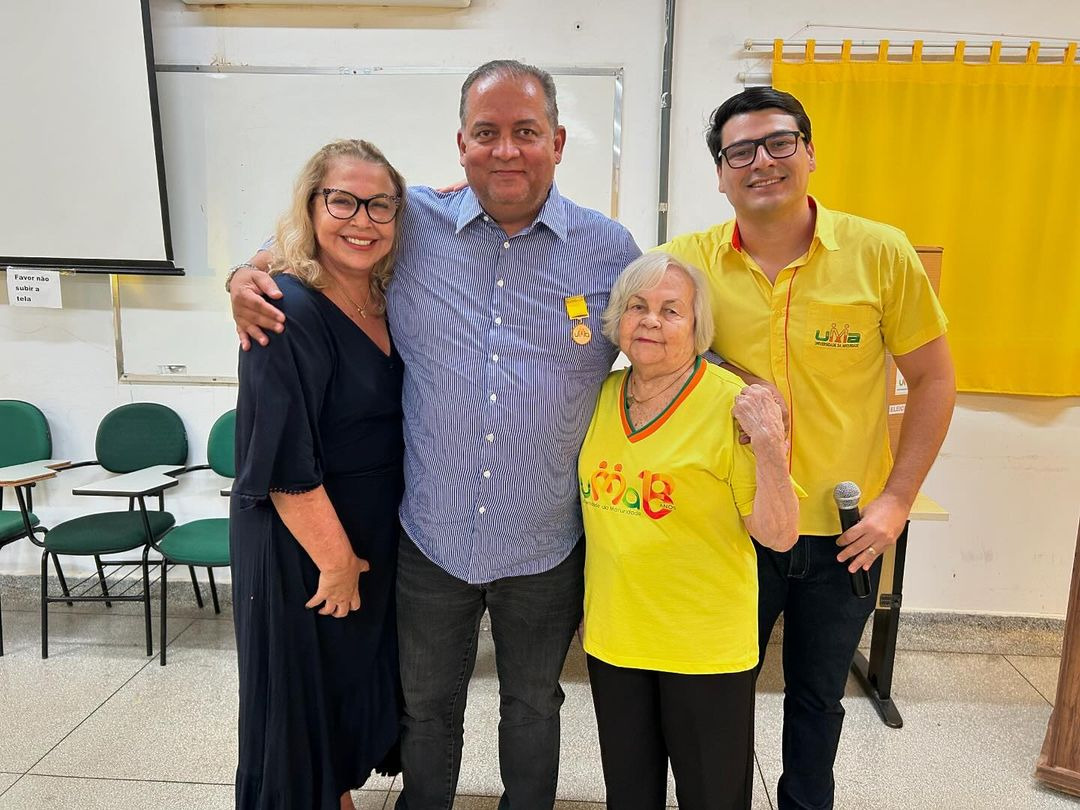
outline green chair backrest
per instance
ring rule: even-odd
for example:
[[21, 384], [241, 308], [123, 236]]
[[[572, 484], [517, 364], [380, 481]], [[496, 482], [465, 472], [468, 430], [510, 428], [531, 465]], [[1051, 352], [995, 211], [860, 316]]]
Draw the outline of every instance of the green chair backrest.
[[235, 478], [236, 474], [235, 463], [235, 435], [236, 413], [235, 409], [225, 413], [217, 419], [210, 432], [207, 449], [207, 456], [210, 467], [219, 475], [229, 478]]
[[0, 400], [0, 467], [4, 467], [38, 460], [51, 458], [52, 450], [50, 430], [44, 414], [32, 404], [17, 400]]
[[96, 458], [105, 469], [115, 473], [126, 473], [156, 465], [184, 465], [187, 459], [188, 445], [185, 428], [179, 416], [168, 407], [155, 403], [132, 403], [118, 407], [105, 416], [98, 427], [95, 446]]

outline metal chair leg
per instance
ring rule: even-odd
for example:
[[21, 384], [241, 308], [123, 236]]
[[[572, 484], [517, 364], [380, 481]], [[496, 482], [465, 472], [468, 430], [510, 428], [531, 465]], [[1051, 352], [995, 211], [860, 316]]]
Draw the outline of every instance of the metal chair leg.
[[144, 548], [142, 560], [143, 594], [144, 620], [146, 639], [146, 653], [149, 658], [153, 653], [152, 636], [152, 623], [150, 601], [150, 589], [148, 555], [150, 549], [149, 545]]
[[[53, 563], [64, 596], [69, 596], [70, 594], [66, 580], [60, 565], [58, 555], [52, 554]], [[73, 607], [73, 602], [69, 600], [66, 604], [70, 607]]]
[[48, 659], [48, 604], [47, 600], [48, 566], [49, 551], [45, 550], [42, 554], [41, 565], [41, 655], [42, 659]]
[[197, 607], [201, 610], [204, 606], [203, 598], [201, 594], [201, 590], [198, 583], [194, 566], [189, 565], [188, 567], [195, 596]]
[[[94, 555], [94, 558], [97, 569], [100, 585], [102, 590], [103, 596], [108, 597], [109, 593], [103, 569], [102, 563], [98, 555]], [[110, 601], [106, 601], [105, 603], [107, 607], [112, 607], [112, 603]]]
[[3, 631], [2, 608], [2, 603], [0, 603], [0, 656], [4, 656], [3, 635]]
[[207, 571], [208, 575], [213, 605], [215, 614], [219, 614], [221, 613], [217, 590], [212, 568], [207, 566]]
[[168, 561], [164, 556], [161, 561], [161, 571], [159, 580], [160, 592], [160, 632], [159, 636], [160, 652], [159, 662], [161, 666], [166, 666], [167, 635], [167, 583]]

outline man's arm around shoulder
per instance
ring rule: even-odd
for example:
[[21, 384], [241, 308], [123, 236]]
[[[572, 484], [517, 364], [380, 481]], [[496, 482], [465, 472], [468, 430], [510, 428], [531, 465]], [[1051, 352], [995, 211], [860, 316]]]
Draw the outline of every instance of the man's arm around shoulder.
[[242, 350], [250, 350], [252, 339], [264, 347], [270, 340], [265, 330], [280, 334], [284, 329], [285, 315], [266, 300], [264, 296], [274, 299], [282, 298], [282, 293], [268, 272], [270, 263], [270, 252], [260, 249], [251, 259], [232, 273], [227, 285], [233, 317]]

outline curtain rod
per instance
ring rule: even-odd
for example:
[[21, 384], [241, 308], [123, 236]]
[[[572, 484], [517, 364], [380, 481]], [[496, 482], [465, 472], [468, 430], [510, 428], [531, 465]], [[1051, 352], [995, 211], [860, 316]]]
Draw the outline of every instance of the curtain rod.
[[[1017, 57], [1010, 57], [1006, 60], [1009, 64], [1022, 60], [1021, 53], [1040, 62], [1052, 62], [1064, 59], [1068, 63], [1073, 63], [1077, 52], [1077, 42], [1071, 42], [1044, 47], [1041, 42], [1033, 41], [1026, 43], [1006, 43], [998, 41], [963, 42], [963, 54], [969, 54], [973, 51], [984, 52], [989, 62], [995, 50], [1017, 52]], [[956, 51], [959, 42], [937, 42], [876, 40], [820, 41], [810, 39], [794, 41], [782, 41], [782, 49], [786, 52], [800, 49], [807, 52], [812, 41], [815, 52], [818, 47], [825, 49], [876, 49], [880, 54], [886, 42], [888, 52], [907, 50], [914, 51], [918, 42], [923, 53], [927, 50]], [[777, 40], [765, 40], [745, 39], [744, 50], [747, 54], [763, 59], [774, 54]], [[771, 71], [759, 70], [738, 72], [736, 79], [739, 83], [752, 85], [770, 85], [772, 80]], [[930, 57], [934, 61], [947, 57], [946, 53]], [[825, 61], [832, 61], [835, 55], [827, 52]], [[1036, 55], [1032, 57], [1032, 48]]]
[[[847, 41], [854, 48], [879, 48], [882, 41], [888, 41], [890, 49], [909, 49], [914, 46], [916, 40], [882, 40], [813, 40], [817, 48], [842, 48]], [[990, 51], [995, 42], [983, 40], [976, 42], [959, 39], [951, 42], [940, 42], [922, 41], [923, 49], [935, 49], [950, 50], [955, 48], [957, 41], [964, 41], [966, 51]], [[746, 39], [743, 46], [746, 51], [766, 49], [771, 53], [776, 40]], [[1062, 44], [1048, 44], [1040, 40], [1032, 40], [1039, 42], [1040, 54], [1050, 51], [1064, 51], [1077, 43], [1057, 41]], [[1012, 50], [1027, 51], [1031, 42], [1008, 42], [1000, 41], [1000, 50]], [[784, 40], [783, 45], [785, 49], [805, 48], [809, 39], [802, 40]]]

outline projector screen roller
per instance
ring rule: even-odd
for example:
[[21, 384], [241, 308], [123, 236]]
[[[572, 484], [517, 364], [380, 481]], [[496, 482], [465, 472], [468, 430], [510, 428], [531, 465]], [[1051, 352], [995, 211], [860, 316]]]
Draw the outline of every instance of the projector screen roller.
[[0, 2], [0, 106], [6, 119], [0, 133], [0, 266], [57, 267], [99, 272], [174, 273], [170, 241], [147, 0], [52, 0], [42, 3]]

